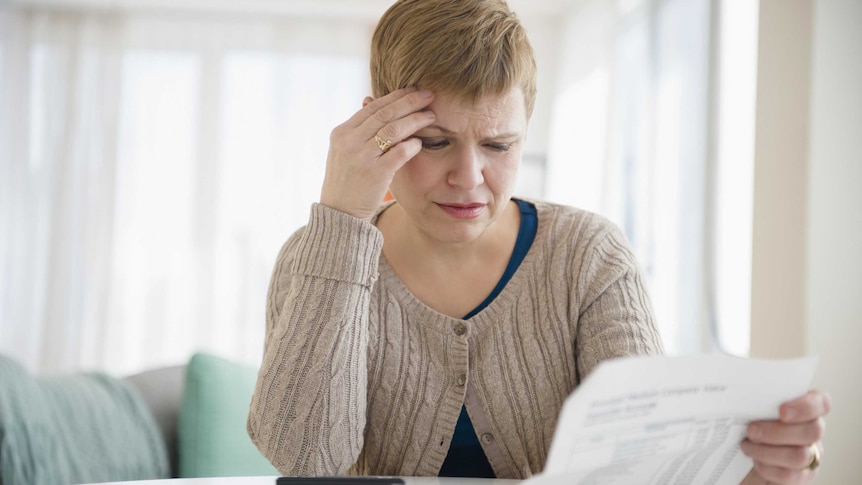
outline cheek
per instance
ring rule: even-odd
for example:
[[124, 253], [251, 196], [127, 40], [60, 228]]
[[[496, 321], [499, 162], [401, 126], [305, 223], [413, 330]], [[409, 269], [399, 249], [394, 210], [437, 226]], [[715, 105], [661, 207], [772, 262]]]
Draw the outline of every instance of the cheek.
[[400, 168], [395, 174], [390, 184], [390, 191], [396, 198], [401, 197], [402, 201], [411, 194], [416, 194], [422, 191], [424, 177], [422, 175], [422, 165], [418, 157], [414, 157]]
[[502, 185], [514, 185], [517, 174], [520, 164], [520, 155], [516, 156], [506, 157], [497, 161], [486, 168], [485, 175], [486, 180], [494, 183], [499, 186]]
[[393, 180], [397, 180], [402, 183], [409, 183], [415, 185], [429, 184], [433, 183], [435, 178], [438, 177], [441, 169], [441, 164], [436, 162], [433, 158], [424, 156], [420, 153], [408, 162], [397, 172]]

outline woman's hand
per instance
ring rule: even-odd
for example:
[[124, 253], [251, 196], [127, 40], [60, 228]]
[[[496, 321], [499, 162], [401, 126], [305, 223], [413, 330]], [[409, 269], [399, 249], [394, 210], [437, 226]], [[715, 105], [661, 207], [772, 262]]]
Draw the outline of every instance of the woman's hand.
[[825, 431], [825, 416], [831, 408], [831, 400], [828, 394], [820, 391], [809, 391], [806, 395], [780, 405], [780, 420], [764, 421], [755, 421], [749, 424], [747, 438], [741, 445], [743, 453], [754, 460], [754, 468], [742, 483], [746, 485], [779, 484], [808, 484], [817, 474], [816, 466], [812, 466], [816, 452], [818, 459], [823, 450], [821, 440]]
[[[414, 88], [405, 88], [391, 93], [376, 100], [366, 97], [362, 109], [332, 131], [325, 175], [320, 202], [327, 206], [365, 220], [370, 220], [378, 209], [397, 170], [422, 150], [421, 142], [411, 136], [417, 131], [432, 124], [435, 119], [434, 112], [423, 110], [434, 100], [434, 94], [429, 91], [418, 91]], [[380, 148], [375, 136], [390, 144]]]

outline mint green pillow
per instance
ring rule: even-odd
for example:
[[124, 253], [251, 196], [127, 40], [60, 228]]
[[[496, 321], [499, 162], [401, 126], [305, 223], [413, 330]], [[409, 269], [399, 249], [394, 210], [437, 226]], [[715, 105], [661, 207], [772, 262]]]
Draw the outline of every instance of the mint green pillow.
[[279, 475], [278, 471], [261, 455], [247, 434], [246, 421], [257, 375], [257, 368], [203, 353], [197, 353], [191, 359], [187, 367], [182, 405], [180, 410], [178, 434], [179, 444], [179, 477], [198, 477]]

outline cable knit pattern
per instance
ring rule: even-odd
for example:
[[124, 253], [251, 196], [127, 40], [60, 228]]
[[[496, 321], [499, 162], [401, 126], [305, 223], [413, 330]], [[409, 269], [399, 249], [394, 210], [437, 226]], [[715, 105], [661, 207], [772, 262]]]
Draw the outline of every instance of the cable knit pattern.
[[524, 478], [543, 469], [562, 402], [600, 361], [616, 357], [663, 352], [639, 268], [621, 232], [605, 219], [586, 211], [535, 201], [538, 214], [537, 238], [521, 265], [499, 296], [479, 314], [466, 321], [442, 315], [421, 303], [405, 288], [382, 255], [383, 236], [373, 225], [315, 203], [308, 225], [288, 239], [278, 257], [269, 290], [265, 352], [248, 418], [248, 432], [262, 453], [285, 475], [436, 475], [446, 456], [462, 403], [466, 406], [494, 471], [499, 478]]

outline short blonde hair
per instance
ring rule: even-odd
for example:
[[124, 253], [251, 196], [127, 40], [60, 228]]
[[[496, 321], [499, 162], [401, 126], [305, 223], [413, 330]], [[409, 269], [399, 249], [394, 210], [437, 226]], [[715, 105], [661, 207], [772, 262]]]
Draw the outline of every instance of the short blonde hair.
[[523, 89], [528, 119], [532, 112], [536, 91], [536, 65], [533, 51], [523, 26], [504, 0], [398, 0], [382, 16], [373, 34], [371, 52], [371, 75], [373, 95], [378, 98], [400, 88], [415, 86], [445, 93], [472, 103], [485, 96], [505, 94], [517, 86]]

